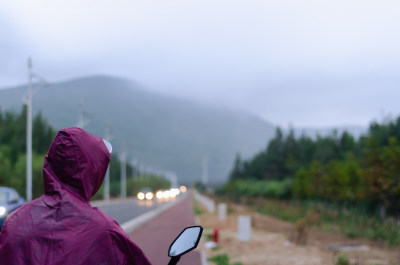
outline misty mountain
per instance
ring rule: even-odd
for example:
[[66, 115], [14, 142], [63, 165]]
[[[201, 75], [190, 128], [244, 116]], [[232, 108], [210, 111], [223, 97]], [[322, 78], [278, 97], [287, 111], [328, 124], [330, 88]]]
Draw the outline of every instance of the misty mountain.
[[[266, 146], [270, 138], [274, 135], [275, 127], [255, 116], [244, 112], [228, 110], [176, 98], [148, 91], [136, 83], [125, 79], [103, 76], [94, 76], [57, 83], [49, 86], [34, 86], [33, 107], [34, 114], [40, 112], [56, 129], [80, 125], [93, 134], [105, 138], [107, 127], [110, 127], [112, 137], [111, 142], [116, 153], [120, 154], [123, 149], [127, 150], [128, 162], [137, 159], [144, 167], [175, 172], [178, 176], [178, 180], [182, 183], [187, 183], [201, 179], [204, 157], [208, 162], [208, 172], [210, 183], [220, 183], [226, 180], [228, 174], [232, 167], [235, 156], [239, 152], [243, 158], [249, 158]], [[26, 86], [18, 87], [0, 90], [0, 105], [2, 110], [9, 109], [20, 111], [26, 95]]]

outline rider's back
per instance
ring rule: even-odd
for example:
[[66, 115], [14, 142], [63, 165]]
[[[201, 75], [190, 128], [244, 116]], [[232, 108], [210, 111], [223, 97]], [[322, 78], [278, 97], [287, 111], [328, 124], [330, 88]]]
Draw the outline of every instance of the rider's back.
[[97, 138], [78, 128], [69, 128], [59, 132], [54, 140], [45, 160], [44, 169], [44, 175], [45, 195], [33, 201], [22, 206], [9, 215], [0, 234], [0, 264], [27, 265], [89, 264], [107, 264], [111, 265], [128, 264], [150, 264], [142, 252], [127, 236], [115, 221], [96, 208], [92, 208], [89, 202], [90, 198], [96, 193], [102, 182], [109, 160], [109, 155], [107, 149]]

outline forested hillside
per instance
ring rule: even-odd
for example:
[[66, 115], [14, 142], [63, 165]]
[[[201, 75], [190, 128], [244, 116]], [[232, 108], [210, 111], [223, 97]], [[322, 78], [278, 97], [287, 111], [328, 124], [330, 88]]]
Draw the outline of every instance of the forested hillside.
[[225, 191], [229, 194], [248, 196], [259, 196], [279, 198], [309, 200], [316, 200], [338, 204], [361, 207], [371, 213], [378, 211], [383, 217], [387, 211], [390, 215], [400, 215], [400, 118], [394, 120], [371, 123], [367, 134], [357, 139], [345, 131], [340, 135], [334, 132], [329, 136], [312, 139], [304, 135], [298, 138], [294, 137], [293, 131], [285, 137], [278, 127], [275, 137], [270, 141], [266, 149], [249, 160], [242, 160], [238, 155], [230, 176], [230, 181], [225, 187]]

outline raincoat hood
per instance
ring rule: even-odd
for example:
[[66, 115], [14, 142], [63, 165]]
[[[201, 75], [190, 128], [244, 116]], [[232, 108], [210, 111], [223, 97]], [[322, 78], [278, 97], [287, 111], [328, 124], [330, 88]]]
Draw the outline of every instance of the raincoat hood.
[[87, 201], [98, 191], [104, 178], [110, 159], [110, 154], [102, 139], [92, 135], [80, 128], [73, 127], [60, 130], [55, 137], [45, 158], [43, 170], [45, 194], [49, 194], [56, 193], [63, 188], [78, 195], [82, 198]]

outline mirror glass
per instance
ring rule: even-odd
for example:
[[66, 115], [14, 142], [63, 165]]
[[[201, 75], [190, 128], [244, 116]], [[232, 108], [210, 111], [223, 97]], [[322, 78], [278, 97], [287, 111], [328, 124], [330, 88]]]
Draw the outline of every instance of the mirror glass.
[[200, 235], [201, 235], [201, 228], [199, 227], [189, 227], [191, 228], [186, 228], [182, 233], [174, 242], [171, 246], [169, 252], [169, 256], [171, 257], [178, 256], [195, 247]]

